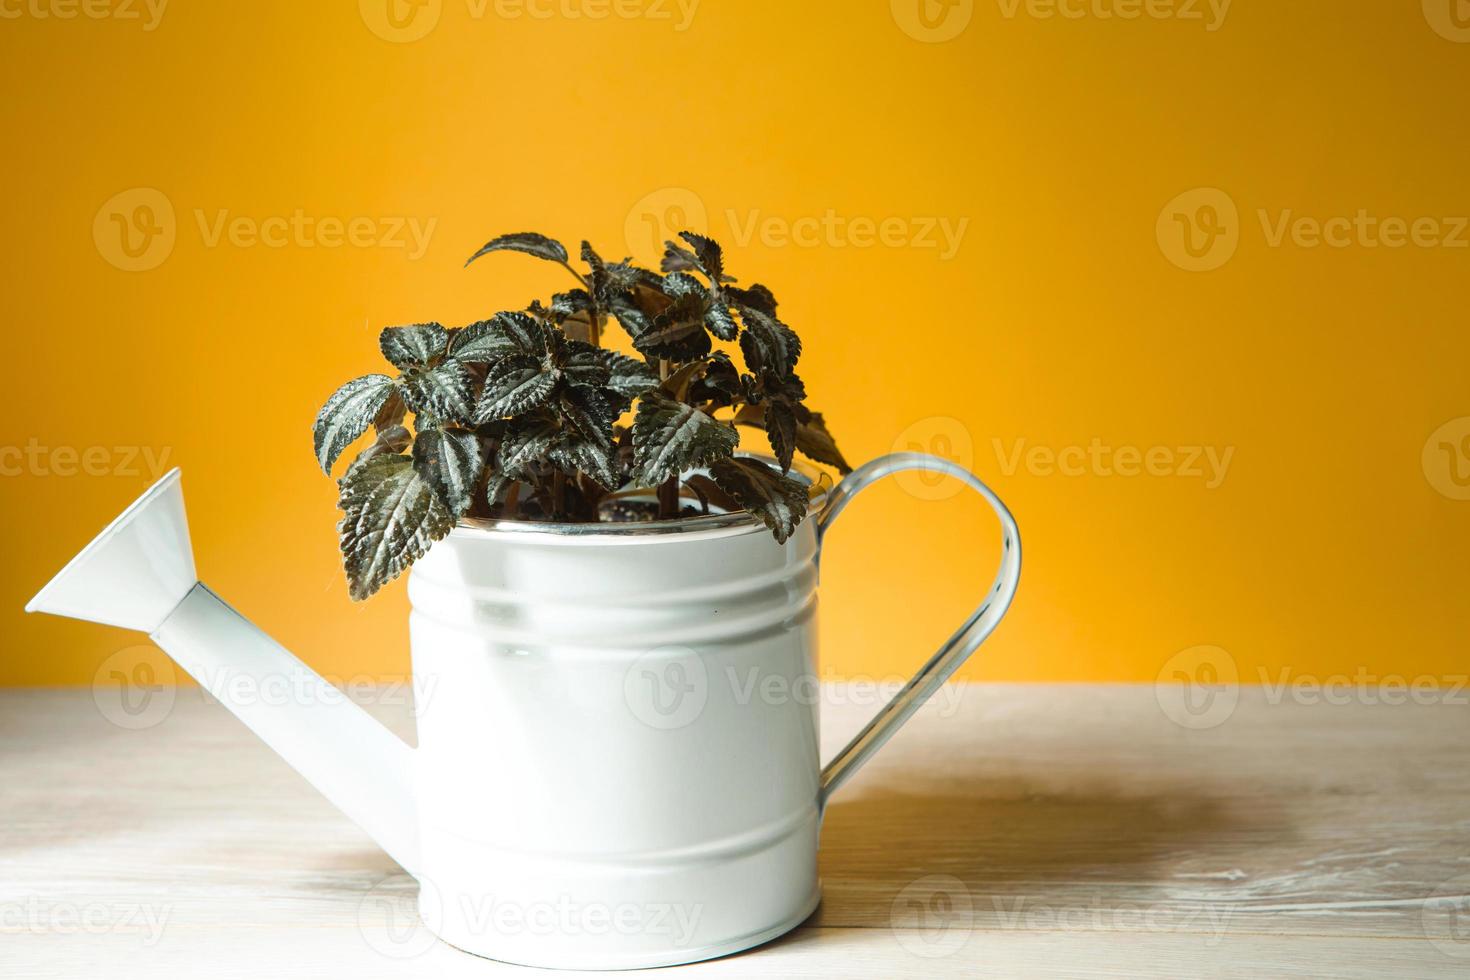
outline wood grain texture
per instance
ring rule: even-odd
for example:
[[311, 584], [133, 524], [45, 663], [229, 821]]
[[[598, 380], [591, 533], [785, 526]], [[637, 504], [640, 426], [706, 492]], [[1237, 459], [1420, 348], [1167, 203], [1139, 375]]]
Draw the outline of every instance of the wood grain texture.
[[[805, 927], [757, 951], [680, 970], [694, 976], [1129, 976], [1470, 976], [1470, 712], [1460, 703], [1405, 705], [1271, 703], [1259, 689], [1247, 688], [1229, 721], [1207, 731], [1177, 727], [1159, 709], [1153, 687], [966, 685], [945, 690], [832, 802], [823, 831], [824, 904]], [[5, 977], [497, 976], [531, 972], [460, 954], [415, 932], [411, 918], [412, 884], [371, 842], [198, 689], [182, 689], [156, 726], [130, 731], [108, 722], [87, 690], [0, 691], [0, 961]], [[824, 689], [824, 749], [829, 756], [874, 710], [857, 687]], [[399, 691], [370, 708], [394, 729], [411, 734], [411, 709]]]

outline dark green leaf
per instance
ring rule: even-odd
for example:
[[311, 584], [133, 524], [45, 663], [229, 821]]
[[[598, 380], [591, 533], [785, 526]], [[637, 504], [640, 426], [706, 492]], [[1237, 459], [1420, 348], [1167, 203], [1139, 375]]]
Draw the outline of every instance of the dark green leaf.
[[734, 457], [714, 463], [710, 468], [710, 474], [717, 484], [748, 510], [760, 517], [773, 532], [778, 542], [785, 543], [806, 514], [809, 501], [807, 490], [801, 483], [778, 472], [762, 461], [746, 457]]
[[700, 269], [716, 284], [724, 277], [722, 248], [710, 238], [688, 231], [679, 232], [679, 236], [692, 247]]
[[513, 423], [501, 443], [498, 452], [498, 470], [508, 476], [517, 479], [529, 479], [535, 474], [539, 464], [544, 463], [552, 447], [561, 436], [556, 425], [545, 419], [535, 418], [522, 420]]
[[428, 482], [455, 520], [462, 516], [471, 504], [475, 485], [482, 465], [482, 454], [479, 439], [474, 433], [461, 429], [435, 427], [420, 431], [414, 442], [412, 456], [414, 467], [422, 478]]
[[678, 297], [673, 304], [654, 318], [652, 327], [634, 339], [634, 347], [645, 355], [684, 361], [703, 356], [711, 350], [711, 342], [703, 321], [706, 302], [704, 296], [690, 293]]
[[609, 378], [605, 383], [607, 387], [626, 399], [632, 400], [658, 384], [658, 373], [644, 362], [611, 350], [604, 348], [599, 350], [599, 356], [609, 370]]
[[504, 357], [519, 354], [538, 356], [549, 350], [552, 343], [551, 328], [526, 312], [498, 313], [489, 320], [481, 321], [466, 327], [456, 335], [452, 356], [467, 363], [492, 363]]
[[407, 412], [407, 407], [400, 391], [395, 388], [393, 392], [378, 411], [373, 421], [374, 428], [380, 432], [401, 425]]
[[782, 378], [792, 372], [799, 358], [801, 351], [801, 342], [793, 330], [773, 317], [752, 308], [742, 308], [741, 313], [746, 330], [741, 337], [741, 347], [749, 365], [759, 373], [767, 372]]
[[748, 288], [726, 287], [723, 291], [730, 302], [743, 309], [749, 308], [773, 318], [777, 315], [777, 300], [768, 288], [756, 282]]
[[497, 251], [514, 251], [532, 255], [550, 261], [565, 263], [568, 258], [567, 250], [561, 243], [542, 235], [528, 232], [504, 235], [490, 241], [466, 261], [466, 266], [486, 254]]
[[671, 241], [665, 241], [665, 253], [661, 261], [661, 269], [665, 272], [680, 272], [700, 269], [700, 264], [697, 255], [693, 252]]
[[731, 455], [740, 438], [733, 427], [718, 421], [693, 407], [676, 401], [659, 391], [650, 391], [641, 398], [633, 427], [637, 479], [645, 486], [656, 486], [669, 477], [691, 468], [707, 464]]
[[811, 412], [807, 421], [798, 425], [796, 432], [796, 448], [813, 461], [836, 467], [843, 474], [851, 472], [851, 468], [836, 445], [835, 441], [826, 428], [825, 421], [820, 413]]
[[396, 392], [394, 380], [384, 375], [374, 374], [348, 382], [333, 393], [318, 414], [313, 427], [314, 449], [317, 460], [323, 471], [329, 473], [332, 466], [346, 448], [366, 431], [380, 411]]
[[529, 356], [519, 355], [499, 360], [490, 367], [475, 415], [476, 424], [523, 414], [545, 403], [553, 392], [560, 375], [559, 369], [546, 370], [541, 362]]
[[635, 339], [652, 328], [652, 319], [637, 305], [632, 300], [621, 297], [613, 297], [609, 304], [609, 311], [629, 335]]
[[717, 338], [727, 341], [734, 341], [738, 334], [738, 326], [728, 309], [722, 302], [715, 302], [707, 310], [704, 317], [704, 324]]
[[574, 476], [578, 473], [584, 474], [609, 491], [618, 489], [622, 482], [615, 466], [613, 452], [609, 444], [604, 444], [564, 431], [562, 438], [553, 443], [548, 452], [549, 459], [562, 471]]
[[468, 368], [457, 360], [449, 359], [426, 371], [414, 371], [404, 377], [403, 392], [408, 405], [416, 414], [423, 413], [437, 420], [468, 422], [472, 414], [472, 379]]
[[568, 382], [576, 386], [602, 387], [608, 384], [611, 377], [611, 368], [603, 356], [605, 350], [588, 344], [570, 340], [567, 345], [567, 352], [561, 366]]
[[417, 472], [410, 457], [402, 455], [380, 455], [352, 466], [340, 484], [339, 508], [345, 513], [338, 525], [351, 598], [359, 601], [372, 595], [421, 557], [433, 542], [445, 537], [454, 526], [454, 519], [427, 482]]
[[380, 335], [380, 349], [387, 360], [401, 370], [413, 367], [425, 366], [445, 352], [448, 341], [448, 332], [439, 323], [427, 323], [406, 326], [385, 328]]
[[789, 471], [795, 453], [797, 438], [797, 419], [791, 404], [783, 400], [773, 400], [765, 406], [765, 429], [773, 451], [779, 463], [783, 473]]
[[561, 393], [560, 402], [563, 416], [583, 438], [608, 447], [612, 446], [612, 426], [619, 412], [597, 388], [581, 387], [569, 387]]

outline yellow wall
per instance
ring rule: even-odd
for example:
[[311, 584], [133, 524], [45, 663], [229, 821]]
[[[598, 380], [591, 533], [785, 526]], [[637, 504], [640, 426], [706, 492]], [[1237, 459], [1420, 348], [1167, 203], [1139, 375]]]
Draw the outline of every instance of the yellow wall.
[[[456, 325], [565, 286], [557, 270], [511, 255], [460, 268], [490, 235], [531, 229], [654, 260], [652, 228], [681, 216], [725, 242], [733, 272], [770, 283], [808, 344], [801, 374], [854, 461], [916, 445], [968, 462], [1009, 500], [1025, 533], [1027, 570], [1016, 610], [965, 676], [990, 679], [1153, 680], [1178, 652], [1209, 643], [1227, 650], [1241, 673], [1448, 675], [1465, 669], [1470, 500], [1470, 333], [1465, 330], [1470, 201], [1470, 23], [1463, 4], [1100, 0], [953, 2], [902, 0], [430, 0], [389, 23], [382, 0], [203, 2], [0, 0], [4, 311], [9, 367], [0, 433], [5, 559], [0, 568], [0, 683], [88, 683], [105, 657], [140, 640], [116, 631], [20, 614], [22, 602], [162, 466], [182, 465], [202, 576], [315, 667], [341, 678], [407, 668], [403, 584], [363, 606], [348, 603], [336, 553], [334, 486], [313, 467], [309, 422], [338, 382], [376, 368], [379, 327], [429, 318]], [[906, 672], [944, 638], [991, 577], [996, 535], [977, 502], [918, 482], [874, 492], [844, 518], [824, 566], [824, 674]], [[366, 243], [328, 247], [321, 230], [286, 229], [283, 248], [251, 241], [297, 215], [366, 220]], [[163, 232], [137, 257], [123, 252], [114, 214], [144, 221]], [[1356, 218], [1318, 247], [1299, 219]], [[398, 218], [428, 237], [421, 250], [406, 233], [380, 238]]]

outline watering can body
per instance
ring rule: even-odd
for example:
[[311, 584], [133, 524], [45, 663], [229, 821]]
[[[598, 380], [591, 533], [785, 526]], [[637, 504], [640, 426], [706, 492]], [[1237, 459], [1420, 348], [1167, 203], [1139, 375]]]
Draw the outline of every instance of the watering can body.
[[[419, 882], [419, 916], [430, 930], [453, 946], [498, 960], [551, 968], [616, 969], [673, 965], [733, 953], [778, 936], [807, 918], [820, 899], [816, 857], [822, 810], [830, 794], [857, 770], [993, 630], [1014, 596], [1020, 568], [1019, 533], [1004, 506], [978, 479], [942, 460], [905, 453], [868, 463], [814, 503], [815, 515], [782, 545], [747, 514], [712, 515], [647, 525], [463, 524], [414, 565], [409, 584], [418, 748], [409, 748], [195, 579], [178, 473], [170, 473], [87, 547], [27, 608], [144, 630], [184, 668], [368, 833]], [[825, 533], [855, 493], [904, 468], [950, 473], [977, 490], [1001, 517], [1002, 568], [977, 611], [825, 769], [819, 762], [815, 651], [818, 562]], [[303, 696], [285, 701], [238, 696], [281, 680]]]

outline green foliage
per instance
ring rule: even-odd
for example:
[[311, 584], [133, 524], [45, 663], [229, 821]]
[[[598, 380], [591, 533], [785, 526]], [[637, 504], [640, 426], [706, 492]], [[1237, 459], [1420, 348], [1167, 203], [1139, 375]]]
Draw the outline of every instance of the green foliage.
[[[577, 280], [574, 287], [520, 311], [502, 312], [457, 329], [426, 322], [382, 330], [379, 349], [398, 374], [370, 374], [343, 385], [325, 403], [312, 430], [317, 463], [328, 473], [349, 446], [372, 430], [376, 436], [340, 479], [340, 538], [351, 596], [362, 600], [393, 579], [464, 518], [565, 521], [670, 518], [717, 508], [746, 510], [760, 518], [783, 544], [807, 514], [809, 489], [787, 474], [797, 453], [845, 472], [850, 470], [820, 415], [805, 407], [806, 388], [794, 371], [802, 352], [798, 335], [778, 317], [776, 298], [763, 284], [739, 287], [717, 242], [687, 231], [666, 245], [659, 272], [602, 258], [587, 241], [580, 244], [580, 272], [561, 243], [535, 233], [495, 237], [471, 257], [467, 265], [492, 252], [519, 252], [562, 266]], [[741, 427], [760, 429], [769, 441], [776, 463], [738, 454]], [[614, 323], [627, 335], [633, 355], [606, 347], [602, 333]]]

